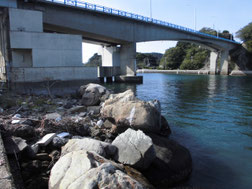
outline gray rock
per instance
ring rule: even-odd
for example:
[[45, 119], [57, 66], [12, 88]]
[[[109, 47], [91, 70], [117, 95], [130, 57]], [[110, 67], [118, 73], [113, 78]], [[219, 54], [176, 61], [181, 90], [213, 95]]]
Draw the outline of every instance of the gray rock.
[[111, 129], [114, 125], [113, 123], [108, 120], [107, 119], [104, 123], [104, 127], [107, 129]]
[[79, 115], [80, 117], [84, 117], [87, 116], [87, 112], [81, 112]]
[[35, 131], [34, 127], [27, 125], [21, 125], [17, 126], [14, 132], [14, 135], [25, 139], [28, 139], [35, 136]]
[[165, 117], [163, 116], [161, 116], [161, 129], [160, 134], [164, 136], [169, 136], [171, 134], [171, 130], [169, 125]]
[[70, 115], [71, 114], [83, 112], [86, 112], [87, 110], [88, 109], [84, 106], [75, 106], [71, 108], [67, 111]]
[[131, 129], [129, 129], [117, 137], [116, 137], [112, 144], [118, 148], [118, 152], [114, 158], [116, 160], [124, 164], [130, 165], [136, 168], [143, 169], [147, 169], [156, 157], [155, 151], [153, 145], [151, 138], [147, 136], [141, 131], [140, 130], [136, 131]]
[[51, 114], [46, 114], [45, 117], [46, 120], [50, 120], [59, 121], [62, 119], [61, 115], [57, 113], [49, 113]]
[[100, 155], [106, 158], [109, 158], [115, 155], [116, 151], [117, 151], [116, 147], [108, 143], [102, 142], [94, 139], [88, 138], [84, 138], [82, 139], [73, 139], [69, 140], [67, 144], [63, 147], [62, 148], [62, 152], [61, 156], [63, 156], [68, 153], [71, 152], [80, 150], [91, 151], [95, 152]]
[[159, 101], [155, 99], [156, 100], [149, 101], [148, 103], [155, 108], [156, 108], [156, 109], [160, 114], [161, 112], [161, 105]]
[[79, 92], [81, 94], [82, 98], [82, 104], [86, 106], [95, 106], [99, 104], [100, 102], [104, 101], [108, 98], [110, 93], [109, 92], [106, 88], [100, 85], [91, 83], [87, 85], [85, 85], [80, 87]]
[[132, 128], [136, 130], [139, 129], [144, 131], [149, 132], [159, 133], [161, 129], [161, 115], [159, 111], [152, 105], [150, 103], [138, 100], [128, 101], [120, 101], [122, 100], [117, 101], [111, 100], [114, 102], [112, 103], [111, 104], [110, 99], [106, 101], [105, 102], [101, 110], [101, 114], [103, 118], [113, 119], [118, 127], [116, 131], [120, 133], [123, 132], [128, 128]]
[[4, 141], [6, 152], [8, 154], [13, 154], [21, 152], [27, 148], [28, 146], [26, 142], [26, 140], [21, 139], [23, 138], [17, 137], [12, 136], [12, 137], [5, 138]]
[[92, 189], [99, 188], [103, 189], [107, 188], [112, 189], [124, 188], [131, 189], [140, 189], [144, 188], [141, 184], [124, 173], [120, 167], [116, 164], [107, 160], [95, 153], [84, 151], [75, 151], [67, 154], [59, 159], [52, 169], [51, 172], [49, 182], [49, 189], [69, 188], [74, 189]]
[[52, 142], [52, 146], [56, 148], [60, 148], [66, 144], [68, 140], [64, 138], [56, 136], [56, 137], [53, 138]]
[[101, 106], [88, 106], [87, 108], [87, 112], [94, 112], [91, 114], [99, 114], [100, 112]]
[[105, 106], [113, 104], [116, 102], [124, 102], [133, 101], [137, 100], [137, 99], [134, 94], [132, 90], [128, 90], [124, 92], [123, 93], [113, 94], [110, 95], [109, 99], [104, 102], [103, 106]]
[[184, 180], [188, 178], [192, 170], [192, 161], [190, 153], [187, 149], [176, 142], [165, 137], [161, 137], [158, 135], [152, 134], [148, 134], [152, 139], [156, 153], [156, 158], [151, 165], [145, 172], [145, 175], [150, 182], [158, 188], [173, 186], [174, 184], [179, 183]]

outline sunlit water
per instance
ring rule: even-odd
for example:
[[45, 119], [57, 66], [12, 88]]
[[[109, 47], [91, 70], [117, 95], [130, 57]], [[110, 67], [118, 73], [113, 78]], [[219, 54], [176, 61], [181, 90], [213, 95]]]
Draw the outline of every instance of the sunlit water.
[[108, 86], [118, 92], [126, 90], [126, 88], [132, 88], [140, 99], [145, 100], [151, 100], [156, 99], [160, 100], [162, 108], [162, 113], [167, 119], [173, 132], [172, 137], [190, 150], [193, 160], [193, 172], [190, 180], [188, 184], [193, 186], [200, 187], [207, 189], [248, 189], [252, 188], [252, 77], [209, 76], [176, 75], [160, 74], [143, 74], [145, 82], [141, 85], [134, 85], [116, 84]]

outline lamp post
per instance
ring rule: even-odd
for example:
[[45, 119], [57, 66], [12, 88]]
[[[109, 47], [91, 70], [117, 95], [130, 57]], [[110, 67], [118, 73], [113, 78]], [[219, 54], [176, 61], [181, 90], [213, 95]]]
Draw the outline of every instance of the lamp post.
[[195, 7], [194, 9], [194, 29], [197, 30], [197, 26], [196, 28], [197, 22], [196, 9]]
[[152, 18], [152, 0], [150, 0], [150, 18]]

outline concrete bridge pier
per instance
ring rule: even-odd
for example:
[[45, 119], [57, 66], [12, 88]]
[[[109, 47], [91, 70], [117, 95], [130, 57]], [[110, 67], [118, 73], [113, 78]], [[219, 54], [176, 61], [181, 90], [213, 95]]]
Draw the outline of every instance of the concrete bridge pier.
[[102, 58], [102, 67], [99, 68], [98, 78], [102, 78], [106, 77], [107, 78], [107, 82], [112, 82], [111, 78], [115, 76], [115, 82], [127, 82], [138, 83], [142, 83], [142, 77], [140, 76], [136, 76], [136, 43], [126, 43], [128, 44], [123, 44], [119, 47], [113, 46], [105, 46], [103, 47], [101, 52]]
[[228, 75], [228, 71], [229, 57], [229, 51], [227, 50], [223, 50], [222, 52], [221, 50], [220, 63], [220, 74], [223, 75]]
[[121, 45], [120, 50], [120, 74], [122, 75], [131, 76], [135, 76], [136, 74], [136, 43], [127, 43], [129, 44], [125, 44]]
[[217, 66], [218, 52], [216, 51], [211, 51], [210, 56], [210, 73], [211, 75], [215, 75], [217, 70]]
[[129, 43], [121, 45], [120, 50], [120, 75], [115, 77], [115, 81], [118, 82], [137, 83], [142, 83], [143, 81], [143, 77], [141, 76], [136, 76], [136, 44], [134, 41], [133, 43]]

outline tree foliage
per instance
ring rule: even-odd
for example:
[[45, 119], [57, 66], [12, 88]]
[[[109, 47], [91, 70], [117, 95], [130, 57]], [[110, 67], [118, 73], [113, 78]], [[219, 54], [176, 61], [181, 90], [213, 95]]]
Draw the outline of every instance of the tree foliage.
[[240, 38], [243, 42], [251, 41], [252, 39], [252, 22], [250, 23], [241, 29], [236, 33], [236, 37]]
[[236, 33], [236, 37], [240, 38], [246, 45], [247, 47], [248, 52], [251, 53], [252, 53], [252, 22], [250, 23], [241, 29]]
[[180, 66], [180, 69], [185, 70], [194, 70], [201, 69], [203, 67], [207, 57], [209, 56], [209, 51], [204, 49], [199, 48], [195, 46], [188, 50], [185, 58]]
[[209, 51], [201, 48], [198, 45], [190, 43], [184, 42], [178, 42], [176, 46], [167, 50], [161, 60], [161, 64], [164, 69], [194, 69], [199, 69], [203, 67], [205, 61], [208, 57], [210, 53]]
[[100, 54], [99, 56], [96, 52], [91, 58], [90, 57], [88, 61], [85, 65], [85, 66], [94, 67], [100, 66], [102, 63], [102, 59]]
[[159, 66], [160, 60], [161, 59], [163, 55], [160, 53], [137, 53], [136, 55], [136, 59], [137, 67], [138, 69], [149, 68], [157, 68]]
[[230, 33], [228, 30], [224, 30], [221, 32], [222, 31], [217, 31], [211, 28], [205, 27], [201, 29], [200, 32], [206, 33], [212, 35], [217, 36], [219, 37], [228, 39], [233, 40], [233, 35], [231, 34]]

